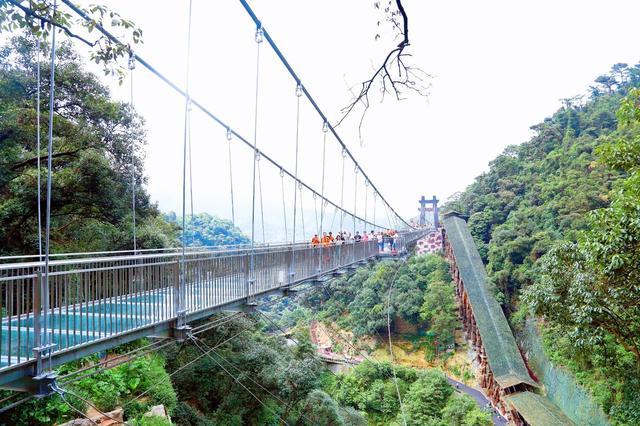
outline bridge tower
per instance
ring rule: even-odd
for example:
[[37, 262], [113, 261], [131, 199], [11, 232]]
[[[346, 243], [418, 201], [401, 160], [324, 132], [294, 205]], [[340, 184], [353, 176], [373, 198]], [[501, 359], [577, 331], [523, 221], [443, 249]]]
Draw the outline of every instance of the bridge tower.
[[[439, 228], [439, 223], [438, 200], [435, 195], [430, 199], [425, 199], [424, 194], [419, 201], [420, 205], [419, 211], [420, 213], [420, 217], [419, 222], [420, 226], [426, 226], [426, 211], [433, 211], [434, 223], [434, 228]], [[426, 208], [427, 204], [431, 204], [431, 208]]]

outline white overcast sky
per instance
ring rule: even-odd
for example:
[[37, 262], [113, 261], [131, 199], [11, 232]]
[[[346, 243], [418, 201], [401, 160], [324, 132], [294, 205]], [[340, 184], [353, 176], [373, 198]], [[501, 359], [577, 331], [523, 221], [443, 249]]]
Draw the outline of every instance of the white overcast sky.
[[[390, 98], [371, 107], [363, 127], [363, 147], [358, 140], [356, 115], [337, 130], [384, 196], [405, 218], [416, 214], [418, 196], [435, 194], [443, 200], [470, 184], [507, 145], [521, 143], [531, 136], [529, 127], [555, 112], [561, 99], [586, 92], [593, 79], [618, 61], [634, 64], [640, 60], [638, 29], [640, 2], [629, 0], [592, 1], [588, 0], [452, 1], [404, 0], [409, 17], [412, 63], [434, 76], [428, 99], [413, 96], [400, 103]], [[377, 15], [372, 1], [257, 0], [249, 2], [321, 108], [334, 121], [350, 98], [348, 87], [364, 80], [393, 44], [388, 32], [375, 42]], [[253, 135], [256, 48], [253, 23], [237, 0], [193, 0], [191, 75], [191, 95], [250, 141]], [[181, 211], [183, 118], [183, 100], [139, 65], [135, 75], [135, 105], [147, 121], [148, 139], [146, 166], [149, 191], [162, 210]], [[136, 52], [182, 87], [185, 81], [188, 0], [107, 0], [108, 5], [143, 28], [145, 42]], [[258, 146], [292, 170], [295, 126], [295, 85], [266, 43], [261, 46], [260, 97], [258, 119]], [[230, 218], [227, 148], [224, 130], [194, 109], [192, 120], [194, 210]], [[322, 123], [304, 100], [301, 109], [301, 178], [320, 190], [321, 174]], [[251, 151], [233, 142], [237, 221], [246, 226], [250, 213]], [[282, 193], [278, 171], [262, 163], [265, 221], [275, 227], [282, 222]], [[340, 201], [341, 156], [335, 141], [328, 138], [326, 195]], [[348, 165], [346, 198], [353, 207], [353, 166]], [[113, 86], [116, 97], [128, 99], [128, 80], [122, 87]], [[285, 181], [287, 210], [292, 208], [292, 185]], [[360, 186], [357, 213], [364, 215], [364, 191]], [[311, 198], [306, 196], [305, 214], [313, 213]], [[372, 217], [372, 196], [368, 194], [367, 215]], [[383, 214], [378, 206], [377, 218]]]

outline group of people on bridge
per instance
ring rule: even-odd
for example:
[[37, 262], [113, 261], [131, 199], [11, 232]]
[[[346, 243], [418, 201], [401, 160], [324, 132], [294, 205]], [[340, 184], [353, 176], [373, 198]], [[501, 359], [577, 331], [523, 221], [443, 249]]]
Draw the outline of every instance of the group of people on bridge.
[[399, 235], [397, 231], [393, 230], [389, 230], [377, 232], [371, 231], [367, 234], [366, 230], [361, 233], [357, 231], [352, 236], [351, 232], [341, 231], [334, 236], [332, 232], [323, 232], [321, 239], [316, 233], [312, 238], [311, 243], [312, 247], [327, 246], [346, 244], [362, 242], [373, 241], [377, 242], [379, 251], [382, 252], [393, 252], [397, 251], [397, 247]]

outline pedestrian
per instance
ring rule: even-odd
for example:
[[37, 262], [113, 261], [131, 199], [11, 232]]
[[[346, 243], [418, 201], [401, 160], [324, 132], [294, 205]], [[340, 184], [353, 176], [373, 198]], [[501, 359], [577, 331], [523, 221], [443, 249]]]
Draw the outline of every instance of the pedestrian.
[[311, 241], [312, 247], [317, 247], [319, 245], [320, 241], [317, 234], [315, 234]]
[[328, 236], [329, 238], [329, 242], [332, 246], [333, 245], [335, 241], [335, 237], [334, 239], [332, 232], [329, 232]]
[[356, 243], [360, 242], [362, 238], [359, 232], [360, 231], [356, 231], [354, 238], [354, 240]]
[[322, 241], [321, 241], [323, 246], [327, 246], [330, 245], [330, 239], [326, 232], [323, 232], [323, 234]]
[[379, 252], [383, 252], [384, 250], [384, 243], [383, 234], [380, 232], [379, 232], [376, 237], [378, 243], [379, 251]]
[[340, 232], [338, 232], [335, 238], [335, 241], [336, 245], [344, 243], [343, 242], [342, 233]]
[[362, 235], [362, 240], [363, 242], [367, 242], [369, 239], [368, 235], [365, 230]]

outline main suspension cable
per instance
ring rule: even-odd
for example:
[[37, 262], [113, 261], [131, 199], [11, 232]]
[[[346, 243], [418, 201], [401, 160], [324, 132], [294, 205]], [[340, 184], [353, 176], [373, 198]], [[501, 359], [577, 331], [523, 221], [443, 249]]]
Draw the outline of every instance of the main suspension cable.
[[[257, 26], [263, 29], [263, 35], [266, 40], [294, 80], [300, 84], [302, 91], [323, 121], [328, 123], [328, 119], [319, 107], [304, 85], [300, 83], [300, 79], [275, 43], [266, 29], [264, 29], [262, 24], [246, 0], [239, 0], [245, 10]], [[336, 140], [345, 151], [362, 174], [364, 179], [371, 181], [350, 151], [337, 133], [334, 127], [329, 124], [328, 128], [334, 136]], [[389, 204], [389, 207], [397, 217], [398, 216], [407, 227], [411, 228], [410, 224], [400, 217], [394, 209]], [[371, 183], [372, 189], [379, 194], [382, 201], [388, 205], [388, 204], [376, 187]]]

